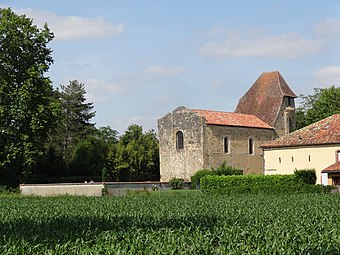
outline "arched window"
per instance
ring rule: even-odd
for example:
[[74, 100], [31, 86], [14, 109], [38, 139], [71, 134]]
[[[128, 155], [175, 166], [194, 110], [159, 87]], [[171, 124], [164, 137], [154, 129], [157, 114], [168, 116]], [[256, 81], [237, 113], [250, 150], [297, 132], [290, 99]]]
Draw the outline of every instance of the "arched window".
[[249, 138], [248, 143], [248, 153], [252, 155], [254, 152], [253, 148], [254, 144], [253, 143], [253, 139], [251, 138]]
[[229, 141], [228, 137], [224, 137], [224, 153], [227, 153], [225, 154], [229, 153]]
[[177, 131], [176, 136], [176, 149], [184, 149], [184, 141], [183, 132], [181, 131]]

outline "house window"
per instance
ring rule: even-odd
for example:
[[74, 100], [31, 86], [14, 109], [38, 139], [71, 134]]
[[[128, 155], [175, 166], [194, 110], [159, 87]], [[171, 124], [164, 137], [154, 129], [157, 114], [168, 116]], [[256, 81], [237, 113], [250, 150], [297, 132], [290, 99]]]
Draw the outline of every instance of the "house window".
[[229, 153], [229, 149], [230, 151], [229, 146], [229, 138], [228, 137], [224, 137], [224, 152], [225, 154]]
[[291, 159], [292, 161], [293, 162], [294, 162], [294, 158], [293, 155]]
[[337, 150], [336, 153], [336, 162], [340, 161], [340, 150]]
[[281, 157], [279, 157], [279, 163], [281, 163]]
[[311, 156], [309, 154], [308, 159], [309, 163], [311, 160]]
[[184, 149], [184, 141], [183, 132], [181, 131], [177, 131], [176, 136], [176, 149]]
[[248, 153], [252, 155], [254, 152], [254, 148], [253, 147], [254, 145], [253, 140], [251, 137], [248, 141]]

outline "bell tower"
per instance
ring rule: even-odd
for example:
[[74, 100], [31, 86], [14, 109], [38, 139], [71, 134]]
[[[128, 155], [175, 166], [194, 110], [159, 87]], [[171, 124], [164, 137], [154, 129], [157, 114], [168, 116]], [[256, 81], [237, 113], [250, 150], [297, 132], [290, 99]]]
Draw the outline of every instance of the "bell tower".
[[296, 125], [295, 108], [295, 104], [294, 97], [285, 96], [284, 99], [283, 105], [284, 111], [285, 129], [285, 134], [291, 133], [292, 132], [296, 130]]

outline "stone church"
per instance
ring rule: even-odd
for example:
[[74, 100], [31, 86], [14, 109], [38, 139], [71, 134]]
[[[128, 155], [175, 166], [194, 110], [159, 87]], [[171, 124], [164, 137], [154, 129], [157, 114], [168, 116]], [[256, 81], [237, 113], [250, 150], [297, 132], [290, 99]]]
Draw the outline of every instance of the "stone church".
[[282, 136], [295, 130], [295, 101], [296, 95], [294, 94], [278, 71], [263, 73], [243, 96], [240, 100], [234, 112], [226, 112], [206, 110], [189, 109], [185, 107], [179, 107], [158, 120], [158, 129], [160, 152], [160, 169], [161, 181], [167, 181], [175, 177], [190, 181], [190, 177], [198, 170], [203, 169], [215, 168], [225, 161], [229, 165], [243, 170], [244, 174], [255, 173], [263, 173], [263, 161], [261, 144]]

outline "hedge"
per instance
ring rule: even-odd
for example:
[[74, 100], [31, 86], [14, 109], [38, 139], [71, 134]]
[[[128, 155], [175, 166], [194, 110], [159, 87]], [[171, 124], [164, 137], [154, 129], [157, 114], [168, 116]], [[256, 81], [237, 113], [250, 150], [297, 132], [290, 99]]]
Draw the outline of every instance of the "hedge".
[[214, 193], [231, 194], [269, 194], [292, 193], [316, 193], [329, 192], [331, 187], [325, 187], [321, 185], [316, 185], [306, 184], [302, 182], [294, 175], [254, 175], [232, 176], [206, 176], [201, 179], [201, 190], [204, 192]]
[[200, 180], [205, 176], [212, 175], [216, 175], [216, 172], [212, 170], [208, 169], [203, 169], [198, 171], [192, 176], [191, 177], [191, 189], [196, 189], [198, 185], [199, 187], [200, 185]]
[[247, 186], [238, 186], [220, 189], [217, 190], [205, 191], [207, 193], [214, 193], [230, 195], [239, 194], [280, 194], [303, 193], [326, 193], [330, 192], [331, 188], [331, 186], [314, 185], [306, 184], [298, 184], [294, 186], [261, 186], [257, 187]]
[[292, 186], [300, 184], [298, 180], [294, 175], [258, 175], [252, 174], [250, 175], [243, 175], [221, 176], [206, 176], [201, 179], [201, 187], [202, 191], [211, 190], [216, 190], [238, 186], [248, 187], [249, 186], [253, 187], [270, 186]]
[[227, 165], [226, 161], [225, 160], [222, 164], [215, 169], [214, 168], [210, 169], [203, 169], [198, 171], [190, 178], [191, 180], [191, 189], [196, 189], [198, 185], [199, 187], [200, 185], [200, 179], [205, 176], [210, 175], [226, 176], [235, 175], [243, 175], [243, 170]]

